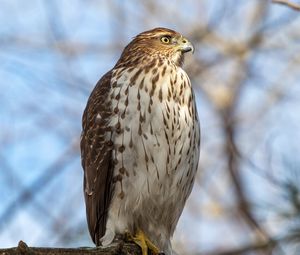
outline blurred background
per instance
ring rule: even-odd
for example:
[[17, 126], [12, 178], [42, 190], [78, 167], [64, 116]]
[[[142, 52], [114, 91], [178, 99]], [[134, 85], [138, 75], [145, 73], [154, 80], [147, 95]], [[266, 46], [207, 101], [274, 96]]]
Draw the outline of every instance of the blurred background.
[[21, 239], [31, 246], [69, 247], [92, 246], [86, 224], [82, 185], [83, 172], [80, 163], [79, 141], [81, 129], [81, 117], [89, 95], [99, 78], [116, 63], [122, 50], [132, 37], [141, 32], [159, 26], [171, 28], [181, 33], [194, 43], [196, 50], [194, 55], [188, 54], [185, 63], [185, 69], [191, 78], [195, 90], [202, 132], [200, 165], [195, 185], [173, 238], [174, 247], [180, 254], [197, 255], [236, 255], [245, 254], [300, 255], [300, 247], [300, 70], [300, 13], [286, 6], [276, 4], [266, 0], [199, 0], [169, 1], [149, 0], [145, 1], [57, 0], [0, 0], [0, 218], [0, 247], [13, 247]]

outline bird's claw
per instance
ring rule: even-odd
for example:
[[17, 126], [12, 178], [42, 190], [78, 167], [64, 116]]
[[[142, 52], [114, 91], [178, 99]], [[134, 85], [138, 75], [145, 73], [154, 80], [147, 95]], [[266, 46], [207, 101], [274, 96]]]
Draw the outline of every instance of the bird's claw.
[[138, 230], [134, 237], [128, 232], [125, 233], [125, 239], [128, 240], [135, 242], [141, 249], [142, 251], [142, 255], [149, 255], [148, 251], [150, 250], [152, 255], [163, 255], [165, 254], [159, 251], [159, 250], [148, 238], [141, 230]]

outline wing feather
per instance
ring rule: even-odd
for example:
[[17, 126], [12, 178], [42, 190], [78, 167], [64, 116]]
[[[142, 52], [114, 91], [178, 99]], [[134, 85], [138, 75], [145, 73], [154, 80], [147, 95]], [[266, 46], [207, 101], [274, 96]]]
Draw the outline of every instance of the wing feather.
[[86, 212], [89, 230], [91, 236], [94, 242], [97, 246], [100, 245], [100, 239], [105, 233], [108, 210], [113, 192], [112, 178], [113, 174], [112, 153], [112, 142], [110, 139], [111, 135], [108, 126], [111, 115], [111, 106], [108, 97], [111, 86], [111, 79], [112, 73], [111, 71], [107, 73], [99, 80], [90, 96], [84, 112], [82, 121], [83, 129], [81, 136], [81, 144], [80, 142], [81, 152], [82, 166], [84, 170], [84, 192], [86, 207]]

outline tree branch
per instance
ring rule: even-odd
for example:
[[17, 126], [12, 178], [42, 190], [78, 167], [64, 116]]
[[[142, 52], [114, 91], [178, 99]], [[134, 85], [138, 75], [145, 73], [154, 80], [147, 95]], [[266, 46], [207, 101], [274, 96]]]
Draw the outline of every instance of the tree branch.
[[[130, 242], [126, 242], [119, 240], [114, 243], [110, 246], [104, 248], [102, 247], [88, 247], [70, 248], [66, 248], [28, 247], [26, 243], [21, 240], [17, 247], [10, 248], [4, 249], [0, 249], [0, 254], [3, 255], [72, 255], [135, 255], [141, 255], [141, 251], [139, 247], [134, 243]], [[247, 253], [251, 251], [263, 251], [272, 248], [276, 245], [276, 241], [270, 241], [266, 242], [254, 244], [250, 244], [243, 247], [231, 250], [223, 251], [218, 251], [206, 253], [199, 253], [199, 255], [242, 255]], [[151, 250], [148, 255], [152, 255]]]
[[272, 0], [273, 3], [284, 5], [294, 10], [299, 11], [300, 11], [300, 4], [293, 3], [286, 0]]
[[247, 245], [243, 247], [231, 250], [213, 252], [205, 254], [206, 255], [245, 255], [249, 253], [249, 252], [260, 251], [267, 251], [273, 248], [276, 244], [276, 242], [274, 241], [267, 241], [269, 242], [256, 243]]
[[58, 255], [56, 254], [63, 255], [71, 255], [69, 254], [76, 255], [141, 255], [141, 251], [139, 247], [135, 244], [122, 241], [115, 242], [110, 246], [104, 248], [102, 247], [92, 247], [94, 248], [89, 247], [69, 248], [54, 248], [28, 247], [26, 243], [20, 240], [17, 247], [4, 249], [0, 249], [0, 254], [3, 255]]

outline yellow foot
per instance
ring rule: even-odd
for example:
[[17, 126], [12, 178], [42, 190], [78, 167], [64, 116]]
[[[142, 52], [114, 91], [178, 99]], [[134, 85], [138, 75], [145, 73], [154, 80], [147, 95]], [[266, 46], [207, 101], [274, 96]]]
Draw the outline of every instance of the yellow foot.
[[142, 251], [142, 255], [148, 255], [148, 250], [151, 250], [153, 255], [158, 255], [160, 254], [159, 250], [148, 238], [141, 230], [138, 230], [135, 236], [133, 237], [129, 234], [128, 233], [126, 234], [129, 239], [132, 239], [136, 244], [140, 246]]

